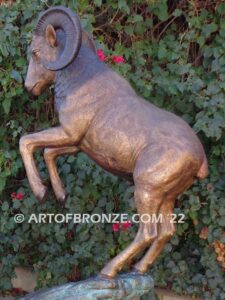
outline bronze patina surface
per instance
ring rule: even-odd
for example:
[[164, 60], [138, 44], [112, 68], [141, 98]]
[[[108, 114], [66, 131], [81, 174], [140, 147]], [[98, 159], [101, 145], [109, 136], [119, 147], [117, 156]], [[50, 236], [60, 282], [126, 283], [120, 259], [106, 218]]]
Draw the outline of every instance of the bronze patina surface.
[[54, 84], [55, 90], [55, 106], [58, 113], [60, 126], [23, 136], [20, 141], [20, 148], [30, 185], [34, 193], [40, 202], [44, 200], [47, 188], [43, 184], [35, 164], [33, 153], [36, 148], [45, 148], [44, 156], [49, 171], [51, 183], [57, 199], [61, 202], [65, 201], [66, 196], [64, 188], [56, 169], [55, 160], [59, 155], [70, 154], [75, 154], [79, 151], [83, 151], [106, 170], [133, 181], [135, 186], [135, 203], [138, 214], [161, 214], [163, 218], [163, 223], [140, 222], [137, 234], [133, 242], [102, 269], [101, 274], [111, 278], [143, 250], [149, 248], [144, 256], [134, 267], [136, 271], [143, 273], [147, 271], [162, 250], [165, 244], [173, 234], [175, 229], [168, 216], [173, 210], [176, 197], [190, 186], [196, 178], [205, 178], [208, 172], [207, 161], [203, 148], [194, 131], [182, 119], [171, 113], [155, 106], [138, 96], [127, 81], [99, 60], [95, 52], [94, 42], [82, 31], [77, 15], [65, 7], [53, 7], [44, 12], [40, 17], [31, 45], [32, 56], [30, 61], [25, 84], [27, 90], [36, 95], [40, 95], [49, 85]]

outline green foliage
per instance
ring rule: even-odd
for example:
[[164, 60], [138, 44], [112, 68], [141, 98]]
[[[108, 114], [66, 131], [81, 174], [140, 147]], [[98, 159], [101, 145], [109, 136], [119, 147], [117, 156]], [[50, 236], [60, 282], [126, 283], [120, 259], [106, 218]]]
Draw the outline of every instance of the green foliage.
[[[37, 99], [28, 95], [24, 90], [23, 83], [27, 67], [27, 51], [39, 11], [45, 9], [50, 5], [66, 5], [79, 13], [84, 28], [93, 33], [98, 45], [107, 54], [123, 55], [127, 63], [112, 66], [129, 80], [138, 93], [151, 102], [181, 116], [195, 129], [202, 141], [206, 150], [209, 163], [210, 174], [204, 181], [198, 182], [177, 200], [176, 213], [185, 213], [185, 223], [177, 225], [177, 233], [167, 245], [164, 252], [151, 270], [157, 285], [171, 288], [176, 292], [202, 296], [208, 300], [225, 299], [224, 274], [224, 265], [218, 258], [224, 256], [223, 247], [225, 240], [225, 199], [224, 195], [225, 175], [225, 31], [224, 3], [213, 3], [206, 1], [146, 1], [142, 0], [70, 1], [64, 0], [40, 1], [16, 0], [11, 7], [0, 6], [0, 118], [1, 122], [0, 135], [0, 191], [1, 195], [0, 222], [0, 287], [3, 291], [9, 289], [14, 267], [19, 264], [33, 266], [39, 273], [39, 287], [55, 285], [71, 280], [87, 277], [98, 272], [108, 259], [117, 254], [133, 239], [135, 232], [134, 226], [129, 232], [113, 233], [110, 224], [40, 224], [30, 223], [16, 224], [13, 219], [15, 214], [22, 213], [27, 217], [33, 213], [66, 213], [125, 212], [131, 214], [133, 210], [133, 188], [126, 183], [104, 172], [83, 154], [59, 158], [58, 165], [60, 175], [66, 186], [69, 196], [65, 207], [61, 207], [50, 193], [46, 203], [42, 205], [38, 204], [29, 187], [23, 165], [18, 150], [18, 142], [21, 135], [52, 126], [58, 122], [54, 113], [52, 93], [48, 92]], [[42, 176], [46, 181], [48, 177], [42, 153], [37, 153], [36, 158]], [[11, 192], [22, 192], [25, 196], [24, 201], [12, 200]]]

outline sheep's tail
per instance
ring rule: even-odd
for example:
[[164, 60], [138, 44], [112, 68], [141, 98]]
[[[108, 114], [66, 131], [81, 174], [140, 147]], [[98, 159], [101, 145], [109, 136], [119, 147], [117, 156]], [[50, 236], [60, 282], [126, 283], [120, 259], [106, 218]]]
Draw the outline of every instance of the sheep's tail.
[[199, 170], [198, 169], [197, 177], [200, 179], [204, 179], [208, 174], [208, 164], [207, 159], [205, 153], [204, 154], [204, 158]]

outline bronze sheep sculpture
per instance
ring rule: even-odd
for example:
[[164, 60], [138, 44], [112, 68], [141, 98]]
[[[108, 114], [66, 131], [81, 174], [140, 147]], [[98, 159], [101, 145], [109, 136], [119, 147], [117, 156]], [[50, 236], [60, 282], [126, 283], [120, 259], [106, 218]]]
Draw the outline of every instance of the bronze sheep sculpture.
[[78, 16], [66, 7], [56, 6], [49, 9], [42, 13], [36, 27], [31, 45], [32, 56], [30, 60], [25, 85], [28, 91], [35, 95], [40, 95], [49, 85], [54, 84], [55, 94], [55, 106], [59, 119], [60, 126], [23, 136], [20, 140], [20, 150], [30, 185], [35, 195], [40, 202], [44, 201], [47, 188], [42, 182], [34, 161], [33, 152], [38, 148], [44, 148], [44, 156], [49, 173], [52, 186], [57, 199], [61, 202], [65, 201], [66, 195], [63, 185], [57, 172], [55, 160], [59, 155], [74, 154], [83, 151], [105, 170], [132, 181], [135, 187], [134, 195], [137, 212], [140, 216], [144, 214], [161, 214], [163, 218], [163, 223], [140, 222], [137, 234], [133, 242], [102, 269], [101, 275], [112, 279], [126, 265], [132, 261], [139, 253], [149, 247], [142, 259], [134, 265], [134, 270], [140, 273], [145, 273], [153, 263], [175, 231], [174, 224], [168, 219], [168, 215], [172, 214], [176, 197], [193, 184], [195, 178], [204, 179], [208, 172], [207, 160], [201, 143], [195, 133], [184, 120], [173, 114], [157, 107], [138, 96], [127, 81], [111, 69], [97, 57], [93, 40], [81, 29]]

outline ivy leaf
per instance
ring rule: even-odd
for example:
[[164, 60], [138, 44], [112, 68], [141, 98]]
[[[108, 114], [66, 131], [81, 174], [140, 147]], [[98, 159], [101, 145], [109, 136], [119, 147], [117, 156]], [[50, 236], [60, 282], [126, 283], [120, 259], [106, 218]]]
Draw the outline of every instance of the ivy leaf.
[[4, 201], [1, 207], [1, 208], [3, 211], [7, 211], [9, 209], [9, 205], [8, 202]]
[[130, 9], [128, 5], [127, 4], [126, 0], [119, 0], [118, 3], [118, 8], [123, 11], [127, 13], [130, 13]]
[[2, 105], [6, 115], [7, 114], [8, 114], [10, 110], [11, 106], [11, 99], [9, 98], [5, 98], [5, 100], [3, 100]]
[[94, 0], [94, 4], [96, 4], [96, 6], [101, 6], [102, 4], [102, 0]]
[[143, 21], [143, 17], [140, 15], [134, 15], [132, 19], [132, 20], [134, 23], [138, 22], [142, 22]]
[[18, 67], [22, 67], [27, 65], [27, 63], [25, 59], [21, 57], [22, 58], [17, 59], [16, 62], [16, 66]]
[[16, 209], [20, 208], [21, 206], [21, 202], [19, 200], [15, 200], [13, 203], [13, 208]]
[[158, 52], [158, 58], [161, 59], [167, 58], [168, 51], [167, 50], [164, 45], [165, 44], [160, 43], [159, 49]]
[[125, 28], [125, 32], [129, 35], [133, 35], [134, 28], [133, 25], [127, 25]]
[[183, 11], [179, 9], [175, 9], [173, 13], [173, 16], [177, 17], [181, 16], [183, 12], [181, 12]]
[[16, 80], [16, 81], [21, 83], [22, 82], [22, 78], [19, 72], [15, 70], [12, 70], [10, 74], [10, 76], [11, 78]]
[[167, 20], [168, 16], [168, 10], [167, 1], [165, 0], [161, 0], [163, 1], [155, 2], [151, 3], [151, 6], [150, 4], [149, 8], [161, 21], [163, 21]]
[[211, 34], [211, 33], [215, 32], [218, 28], [217, 24], [213, 23], [209, 23], [211, 24], [205, 24], [202, 29], [202, 32], [205, 37], [209, 37]]

